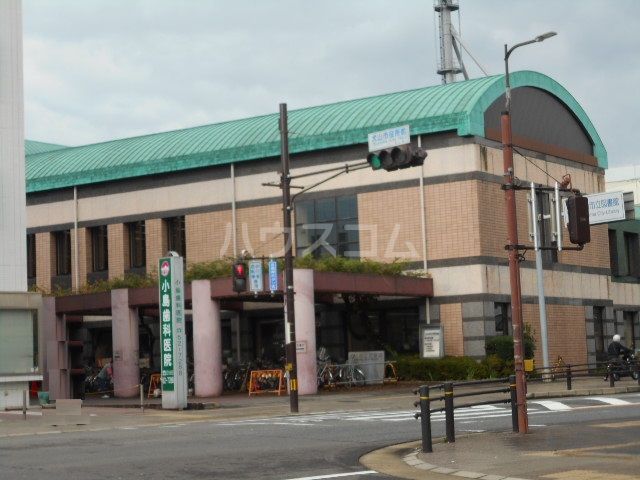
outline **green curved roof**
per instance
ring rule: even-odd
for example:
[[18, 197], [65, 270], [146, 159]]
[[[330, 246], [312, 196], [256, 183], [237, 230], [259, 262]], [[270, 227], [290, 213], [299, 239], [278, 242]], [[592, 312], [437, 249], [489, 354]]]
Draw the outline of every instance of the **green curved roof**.
[[25, 155], [32, 155], [40, 153], [58, 150], [62, 149], [67, 148], [67, 146], [56, 144], [42, 142], [30, 140], [25, 140]]
[[[278, 113], [192, 128], [28, 155], [26, 163], [27, 192], [33, 192], [203, 167], [278, 156], [280, 152], [278, 121]], [[499, 75], [460, 82], [289, 111], [290, 151], [296, 153], [366, 143], [368, 133], [400, 124], [410, 124], [412, 135], [454, 131], [462, 136], [473, 135], [484, 136], [484, 111], [505, 92], [503, 76]], [[559, 84], [547, 76], [532, 71], [523, 71], [510, 74], [513, 87], [527, 86], [538, 87], [551, 93], [567, 105], [582, 124], [594, 143], [594, 152], [600, 167], [607, 168], [606, 151], [595, 129], [584, 111], [571, 95]]]

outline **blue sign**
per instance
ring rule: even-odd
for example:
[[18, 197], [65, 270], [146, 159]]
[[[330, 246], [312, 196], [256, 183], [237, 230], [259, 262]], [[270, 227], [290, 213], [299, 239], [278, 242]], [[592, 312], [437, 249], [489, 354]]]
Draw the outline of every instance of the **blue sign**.
[[278, 265], [277, 261], [274, 259], [270, 259], [268, 264], [269, 278], [269, 288], [271, 292], [277, 291], [279, 286]]

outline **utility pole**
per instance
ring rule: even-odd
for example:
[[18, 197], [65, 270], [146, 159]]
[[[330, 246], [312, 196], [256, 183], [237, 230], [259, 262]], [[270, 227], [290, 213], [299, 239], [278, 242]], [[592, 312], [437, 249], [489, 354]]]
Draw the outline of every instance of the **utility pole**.
[[282, 189], [284, 251], [285, 262], [283, 275], [284, 285], [284, 308], [286, 317], [285, 322], [290, 334], [285, 348], [286, 354], [286, 370], [289, 375], [289, 386], [290, 408], [291, 413], [298, 413], [297, 361], [296, 356], [296, 344], [293, 275], [293, 257], [291, 235], [291, 212], [292, 208], [290, 192], [290, 185], [288, 135], [287, 104], [282, 102], [279, 107], [280, 115], [279, 125], [281, 138], [281, 153], [282, 173], [280, 185]]

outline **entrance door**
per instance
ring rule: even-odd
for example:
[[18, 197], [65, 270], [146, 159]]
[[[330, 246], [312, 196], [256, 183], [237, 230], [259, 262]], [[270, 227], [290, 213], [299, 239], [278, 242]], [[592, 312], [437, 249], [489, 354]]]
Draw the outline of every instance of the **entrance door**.
[[623, 311], [624, 331], [624, 344], [630, 348], [636, 350], [636, 340], [635, 342], [636, 334], [635, 325], [637, 314], [637, 312], [627, 311]]

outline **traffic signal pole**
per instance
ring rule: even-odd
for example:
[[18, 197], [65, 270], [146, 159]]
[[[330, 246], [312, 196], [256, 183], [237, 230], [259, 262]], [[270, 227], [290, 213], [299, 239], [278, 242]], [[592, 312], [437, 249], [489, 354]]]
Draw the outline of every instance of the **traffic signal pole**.
[[284, 300], [286, 320], [290, 333], [289, 340], [286, 344], [286, 369], [289, 375], [289, 386], [290, 408], [291, 413], [298, 413], [298, 398], [297, 371], [295, 321], [293, 275], [293, 258], [291, 234], [291, 213], [292, 207], [291, 203], [290, 186], [291, 179], [289, 169], [288, 129], [287, 110], [287, 105], [283, 102], [280, 106], [280, 122], [282, 175], [280, 185], [282, 190], [284, 253], [284, 270], [283, 274], [284, 286]]

